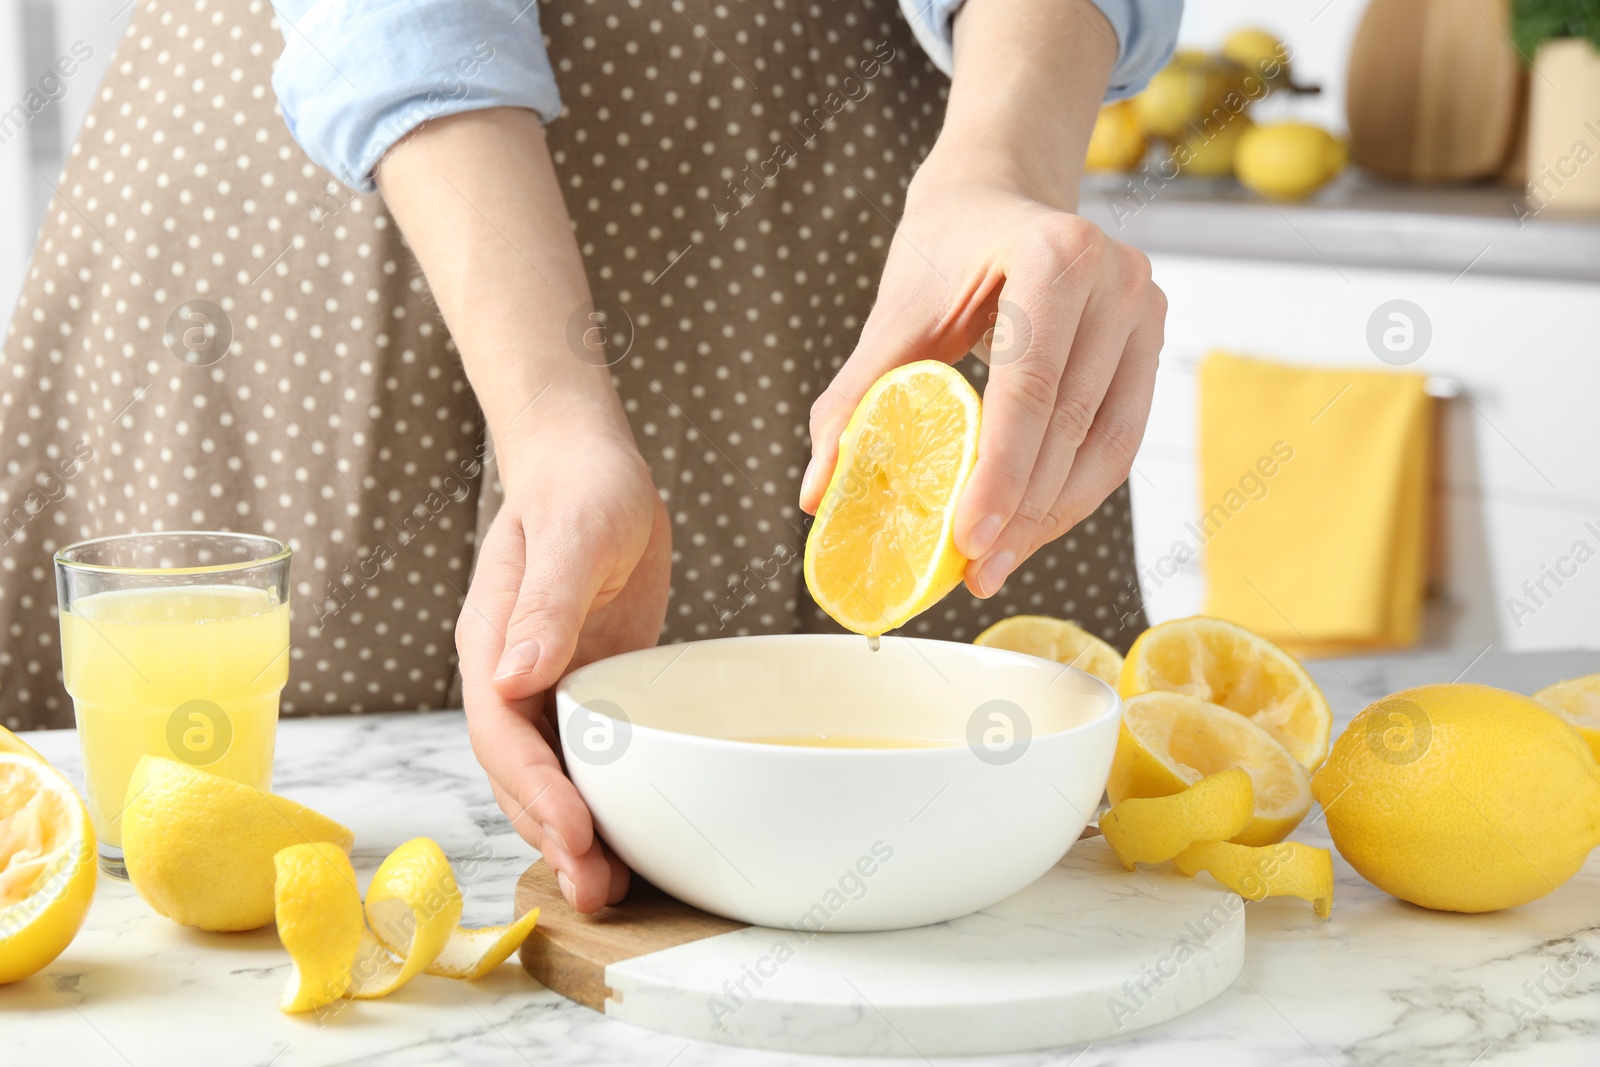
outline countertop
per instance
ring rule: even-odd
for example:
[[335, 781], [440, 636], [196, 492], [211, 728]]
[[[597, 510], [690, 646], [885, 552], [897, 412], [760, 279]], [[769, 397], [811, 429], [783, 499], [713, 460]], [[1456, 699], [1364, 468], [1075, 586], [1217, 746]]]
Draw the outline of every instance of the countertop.
[[1171, 253], [1441, 272], [1453, 277], [1466, 273], [1600, 282], [1600, 213], [1564, 214], [1553, 204], [1542, 209], [1519, 189], [1494, 185], [1426, 187], [1382, 182], [1352, 171], [1302, 202], [1274, 203], [1231, 179], [1177, 178], [1165, 181], [1148, 170], [1131, 176], [1092, 175], [1084, 181], [1079, 212], [1107, 233], [1151, 253]]
[[[1195, 1012], [1122, 1040], [985, 1061], [1017, 1067], [1203, 1064], [1272, 1066], [1594, 1064], [1600, 1051], [1600, 858], [1543, 900], [1508, 912], [1470, 917], [1427, 912], [1388, 897], [1363, 881], [1336, 855], [1336, 898], [1331, 922], [1314, 923], [1305, 903], [1287, 898], [1248, 905], [1246, 970], [1231, 990]], [[692, 1042], [606, 1019], [539, 986], [512, 961], [475, 984], [422, 976], [390, 999], [352, 1004], [327, 1021], [281, 1015], [275, 1006], [290, 967], [273, 930], [219, 936], [180, 928], [150, 911], [127, 884], [103, 878], [84, 931], [44, 973], [0, 991], [0, 1063], [99, 1065], [488, 1064], [641, 1064], [650, 1067], [822, 1065], [922, 1061], [910, 1048], [904, 1061], [854, 1060], [775, 1054]], [[470, 753], [459, 712], [286, 720], [280, 728], [275, 789], [341, 820], [356, 831], [355, 863], [364, 883], [388, 851], [413, 836], [432, 835], [452, 857], [465, 892], [467, 924], [507, 921], [515, 879], [537, 854], [510, 831]], [[1508, 655], [1489, 650], [1320, 661], [1311, 665], [1343, 724], [1370, 700], [1404, 686], [1454, 677], [1526, 690], [1559, 678], [1600, 670], [1600, 653]], [[80, 774], [75, 736], [52, 730], [26, 738], [72, 777]], [[1315, 809], [1295, 839], [1326, 847], [1328, 837]]]

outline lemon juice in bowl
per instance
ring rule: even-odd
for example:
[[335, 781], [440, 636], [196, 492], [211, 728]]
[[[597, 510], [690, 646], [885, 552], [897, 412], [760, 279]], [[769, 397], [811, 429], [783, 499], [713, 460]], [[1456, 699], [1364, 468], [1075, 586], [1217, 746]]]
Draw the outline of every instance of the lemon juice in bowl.
[[270, 789], [279, 695], [287, 680], [289, 659], [288, 548], [270, 538], [218, 533], [185, 532], [102, 538], [65, 548], [56, 557], [65, 687], [73, 698], [90, 808], [103, 870], [122, 877], [120, 818], [133, 769], [145, 754], [167, 757], [265, 790]]

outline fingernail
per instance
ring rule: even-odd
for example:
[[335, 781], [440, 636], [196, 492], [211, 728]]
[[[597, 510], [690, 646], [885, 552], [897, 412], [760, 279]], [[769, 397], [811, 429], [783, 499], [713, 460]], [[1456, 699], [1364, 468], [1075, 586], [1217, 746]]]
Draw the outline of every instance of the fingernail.
[[557, 882], [563, 896], [569, 905], [576, 907], [575, 889], [570, 880], [564, 872], [557, 872]]
[[979, 568], [978, 583], [982, 597], [987, 598], [996, 593], [1014, 568], [1016, 559], [1015, 552], [1003, 551], [994, 555]]
[[992, 514], [979, 520], [973, 527], [968, 536], [970, 551], [967, 555], [969, 559], [980, 558], [993, 546], [1001, 531], [1004, 520], [999, 514]]
[[816, 476], [818, 461], [814, 455], [808, 463], [802, 479], [800, 494], [802, 500], [807, 499], [813, 487], [813, 482]]
[[540, 646], [536, 640], [528, 639], [506, 648], [496, 670], [493, 680], [497, 681], [531, 672], [538, 659]]
[[[541, 825], [541, 845], [554, 847], [569, 855], [573, 854], [562, 836], [552, 825], [546, 823]], [[541, 848], [541, 852], [547, 849]]]

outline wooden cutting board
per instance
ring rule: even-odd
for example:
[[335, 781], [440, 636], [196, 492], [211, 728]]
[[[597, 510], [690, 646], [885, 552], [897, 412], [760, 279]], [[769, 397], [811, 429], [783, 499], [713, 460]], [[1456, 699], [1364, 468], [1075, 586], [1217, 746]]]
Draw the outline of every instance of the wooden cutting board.
[[605, 985], [605, 970], [611, 964], [731, 931], [747, 928], [747, 924], [716, 917], [676, 900], [635, 875], [628, 896], [617, 905], [605, 907], [593, 915], [580, 914], [565, 901], [551, 869], [541, 861], [530, 865], [519, 879], [513, 900], [516, 918], [537, 907], [541, 911], [535, 929], [521, 947], [519, 957], [524, 968], [548, 988], [603, 1014], [607, 1000], [616, 994]]
[[1424, 183], [1468, 181], [1499, 174], [1513, 151], [1526, 78], [1507, 36], [1510, 0], [1371, 0], [1358, 28], [1350, 51], [1346, 106], [1352, 161], [1385, 177]]

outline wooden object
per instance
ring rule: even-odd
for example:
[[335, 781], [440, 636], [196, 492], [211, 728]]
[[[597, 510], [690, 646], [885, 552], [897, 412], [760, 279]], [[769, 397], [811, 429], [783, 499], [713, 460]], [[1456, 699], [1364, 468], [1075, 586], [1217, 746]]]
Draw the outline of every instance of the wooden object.
[[[578, 912], [567, 903], [549, 866], [540, 861], [529, 866], [520, 877], [514, 893], [514, 916], [519, 918], [534, 907], [542, 910], [537, 925], [518, 953], [523, 968], [547, 987], [597, 1011], [605, 1012], [607, 999], [618, 999], [605, 982], [605, 968], [611, 964], [724, 933], [748, 928], [748, 924], [714, 916], [677, 900], [634, 874], [627, 898], [590, 916]], [[1090, 825], [1081, 833], [1079, 841], [1101, 836], [1097, 827]]]
[[541, 908], [541, 921], [523, 947], [523, 966], [547, 985], [615, 1020], [694, 1040], [783, 1051], [839, 1055], [921, 1057], [994, 1054], [1075, 1045], [1121, 1037], [1196, 1009], [1233, 987], [1243, 967], [1246, 935], [1242, 900], [1208, 878], [1185, 878], [1169, 867], [1128, 872], [1103, 840], [1082, 841], [1033, 884], [971, 916], [928, 926], [883, 932], [831, 933], [802, 924], [769, 929], [718, 919], [682, 905], [638, 881], [628, 900], [593, 917], [579, 916], [562, 899], [547, 867], [538, 863], [519, 881], [515, 909]]
[[1600, 209], [1600, 163], [1593, 159], [1600, 146], [1600, 51], [1586, 39], [1568, 38], [1548, 41], [1540, 46], [1537, 56], [1537, 74], [1532, 80], [1526, 155], [1527, 208], [1533, 212], [1549, 208], [1559, 211], [1595, 212]]
[[514, 900], [515, 915], [519, 917], [535, 906], [541, 910], [540, 919], [518, 954], [525, 970], [549, 988], [602, 1013], [607, 999], [613, 995], [604, 982], [605, 969], [610, 964], [715, 935], [745, 928], [747, 924], [715, 917], [676, 900], [635, 875], [627, 898], [592, 915], [580, 914], [565, 901], [550, 868], [541, 861], [529, 866], [517, 883]]
[[1389, 178], [1424, 183], [1462, 182], [1493, 176], [1504, 166], [1516, 129], [1521, 74], [1518, 57], [1507, 37], [1510, 0], [1372, 0], [1357, 30], [1350, 53], [1346, 108], [1352, 159], [1357, 165]]

